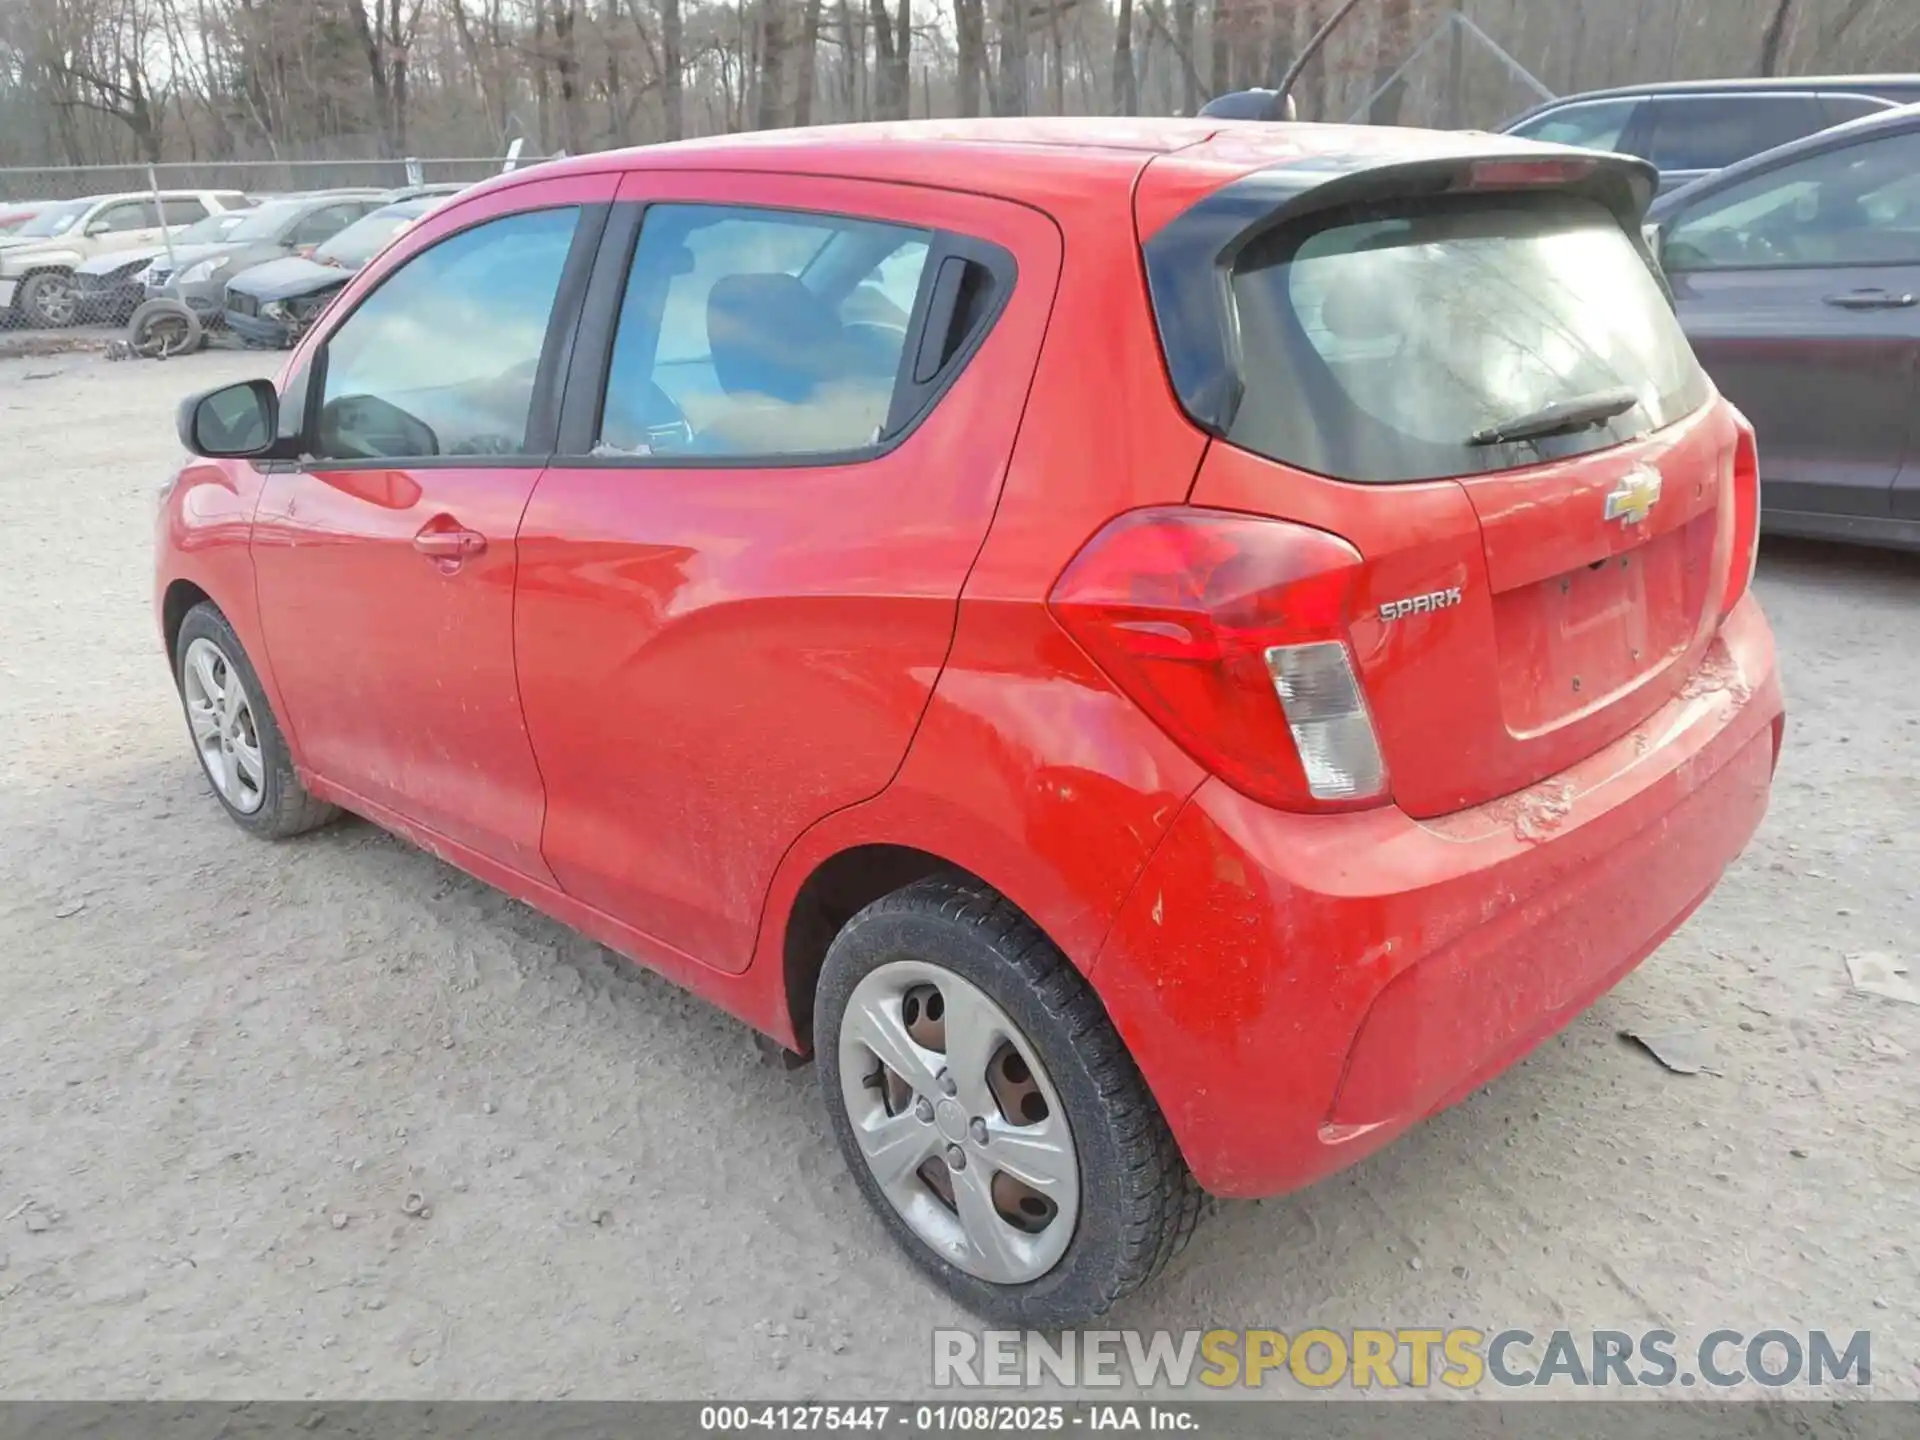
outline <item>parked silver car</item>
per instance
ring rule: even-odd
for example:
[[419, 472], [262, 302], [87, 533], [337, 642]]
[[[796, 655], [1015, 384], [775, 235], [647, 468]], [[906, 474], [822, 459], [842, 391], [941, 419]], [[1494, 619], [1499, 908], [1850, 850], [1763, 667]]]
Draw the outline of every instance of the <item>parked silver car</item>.
[[367, 213], [389, 203], [387, 190], [334, 191], [265, 202], [252, 209], [245, 221], [221, 241], [175, 250], [171, 260], [164, 257], [154, 261], [145, 272], [145, 294], [148, 299], [166, 297], [184, 302], [207, 325], [219, 323], [225, 286], [233, 276], [255, 265], [290, 255], [310, 255], [318, 246]]
[[177, 233], [210, 214], [250, 204], [242, 193], [227, 191], [163, 191], [158, 194], [137, 192], [91, 197], [59, 204], [39, 213], [13, 237], [24, 242], [0, 250], [0, 310], [10, 309], [29, 323], [55, 327], [71, 325], [80, 318], [79, 292], [73, 275], [76, 268], [95, 256], [156, 245], [169, 232]]

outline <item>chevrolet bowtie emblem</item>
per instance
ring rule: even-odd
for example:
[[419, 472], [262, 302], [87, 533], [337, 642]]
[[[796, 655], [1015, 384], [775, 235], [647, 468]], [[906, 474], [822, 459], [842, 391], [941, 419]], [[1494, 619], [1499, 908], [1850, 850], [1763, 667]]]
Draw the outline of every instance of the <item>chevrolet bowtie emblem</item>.
[[1650, 468], [1640, 468], [1629, 474], [1606, 496], [1604, 518], [1609, 521], [1618, 520], [1627, 525], [1643, 523], [1661, 495], [1662, 483], [1660, 473]]

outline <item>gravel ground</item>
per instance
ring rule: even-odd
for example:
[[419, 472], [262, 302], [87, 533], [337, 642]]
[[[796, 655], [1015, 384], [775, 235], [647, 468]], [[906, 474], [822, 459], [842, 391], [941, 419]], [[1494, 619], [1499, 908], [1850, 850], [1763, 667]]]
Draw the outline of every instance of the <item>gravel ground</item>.
[[[260, 370], [262, 357], [214, 353], [159, 365], [75, 354], [0, 361], [0, 876], [0, 1396], [898, 1396], [928, 1389], [931, 1327], [969, 1322], [897, 1258], [844, 1175], [818, 1109], [814, 1075], [765, 1064], [734, 1021], [427, 856], [357, 821], [281, 847], [251, 842], [223, 818], [194, 763], [147, 608], [152, 491], [175, 457], [170, 412], [182, 392]], [[1920, 1198], [1920, 1008], [1850, 992], [1845, 954], [1919, 948], [1920, 559], [1784, 545], [1764, 555], [1759, 585], [1777, 628], [1793, 706], [1788, 746], [1766, 830], [1700, 915], [1611, 996], [1504, 1079], [1354, 1171], [1295, 1198], [1221, 1207], [1171, 1273], [1112, 1317], [1118, 1327], [1473, 1325], [1873, 1330], [1874, 1394], [1920, 1395], [1916, 1200]], [[1700, 1032], [1719, 1075], [1677, 1076], [1616, 1035], [1623, 1026]]]

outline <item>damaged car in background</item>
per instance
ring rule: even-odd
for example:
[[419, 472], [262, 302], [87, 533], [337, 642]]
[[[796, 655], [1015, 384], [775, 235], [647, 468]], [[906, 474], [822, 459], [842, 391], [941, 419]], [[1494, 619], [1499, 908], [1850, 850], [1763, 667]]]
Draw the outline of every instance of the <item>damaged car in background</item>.
[[146, 276], [151, 266], [180, 251], [224, 242], [249, 217], [254, 202], [247, 200], [242, 205], [209, 215], [172, 238], [171, 246], [159, 244], [97, 256], [75, 267], [73, 276], [82, 321], [117, 324], [125, 323], [146, 297]]
[[174, 191], [94, 196], [49, 206], [23, 225], [11, 239], [23, 242], [0, 249], [0, 311], [11, 311], [17, 321], [52, 328], [70, 327], [83, 317], [74, 271], [93, 258], [162, 244], [169, 233], [177, 233], [210, 215], [250, 204], [246, 196], [232, 191]]
[[237, 273], [288, 255], [309, 254], [364, 215], [389, 203], [386, 191], [358, 190], [321, 192], [265, 202], [250, 211], [245, 222], [220, 241], [184, 249], [176, 247], [172, 256], [153, 261], [145, 274], [146, 300], [165, 299], [182, 303], [202, 326], [221, 323], [224, 287]]
[[347, 282], [390, 242], [447, 198], [445, 194], [429, 194], [389, 205], [363, 217], [314, 250], [311, 258], [296, 255], [262, 264], [238, 276], [225, 288], [224, 315], [227, 328], [252, 346], [284, 348], [293, 345]]

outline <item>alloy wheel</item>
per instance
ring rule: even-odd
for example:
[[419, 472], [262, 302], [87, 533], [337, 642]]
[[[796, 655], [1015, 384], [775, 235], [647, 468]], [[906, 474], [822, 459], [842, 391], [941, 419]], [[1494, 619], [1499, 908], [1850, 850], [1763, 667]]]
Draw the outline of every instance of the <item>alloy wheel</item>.
[[79, 306], [78, 292], [73, 282], [58, 276], [53, 276], [42, 282], [34, 297], [34, 309], [39, 320], [49, 327], [63, 327], [74, 322]]
[[1073, 1237], [1080, 1201], [1079, 1161], [1063, 1104], [1035, 1051], [1006, 1012], [979, 987], [937, 964], [903, 960], [881, 964], [858, 981], [848, 1002], [839, 1034], [840, 1088], [855, 1140], [882, 1193], [918, 1238], [952, 1265], [991, 1283], [1014, 1285], [1036, 1280], [1058, 1264]]
[[195, 638], [187, 648], [183, 666], [183, 689], [190, 726], [203, 767], [219, 794], [235, 810], [246, 815], [258, 811], [264, 800], [265, 769], [252, 704], [236, 666], [219, 646], [205, 638]]

